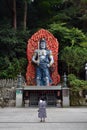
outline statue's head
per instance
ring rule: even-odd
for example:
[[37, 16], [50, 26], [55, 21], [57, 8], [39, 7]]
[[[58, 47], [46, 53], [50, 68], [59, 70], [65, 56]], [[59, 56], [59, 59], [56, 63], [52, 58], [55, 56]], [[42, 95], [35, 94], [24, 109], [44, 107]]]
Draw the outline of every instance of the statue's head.
[[39, 45], [40, 49], [46, 49], [46, 41], [43, 37], [43, 39], [40, 39], [40, 41]]

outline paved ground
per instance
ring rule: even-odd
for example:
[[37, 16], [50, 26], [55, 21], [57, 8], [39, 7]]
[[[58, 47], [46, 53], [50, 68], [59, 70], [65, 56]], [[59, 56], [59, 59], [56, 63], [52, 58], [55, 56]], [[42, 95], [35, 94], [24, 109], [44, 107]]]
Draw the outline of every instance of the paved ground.
[[47, 108], [47, 118], [45, 123], [41, 123], [38, 117], [37, 116], [37, 112], [38, 108], [4, 108], [0, 108], [0, 130], [87, 130], [87, 108]]

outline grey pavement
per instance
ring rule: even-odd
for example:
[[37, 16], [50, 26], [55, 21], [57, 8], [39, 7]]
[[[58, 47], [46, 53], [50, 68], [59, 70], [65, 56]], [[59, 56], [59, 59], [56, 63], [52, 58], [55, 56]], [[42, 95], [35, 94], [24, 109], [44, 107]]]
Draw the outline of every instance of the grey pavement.
[[87, 130], [87, 108], [58, 108], [50, 107], [48, 108], [47, 109], [47, 116], [46, 121], [45, 123], [41, 123], [40, 120], [37, 115], [38, 115], [38, 108], [0, 108], [0, 130]]

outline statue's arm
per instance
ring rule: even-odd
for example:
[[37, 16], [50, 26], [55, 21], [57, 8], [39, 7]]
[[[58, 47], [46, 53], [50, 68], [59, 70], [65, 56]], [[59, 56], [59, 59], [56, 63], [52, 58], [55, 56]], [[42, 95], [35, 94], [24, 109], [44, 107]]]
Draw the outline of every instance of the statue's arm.
[[36, 64], [39, 64], [39, 61], [36, 59], [38, 54], [37, 49], [34, 53], [33, 57], [32, 58], [32, 62]]
[[50, 61], [49, 66], [50, 68], [54, 62], [54, 57], [53, 59], [52, 51], [50, 51], [49, 56]]

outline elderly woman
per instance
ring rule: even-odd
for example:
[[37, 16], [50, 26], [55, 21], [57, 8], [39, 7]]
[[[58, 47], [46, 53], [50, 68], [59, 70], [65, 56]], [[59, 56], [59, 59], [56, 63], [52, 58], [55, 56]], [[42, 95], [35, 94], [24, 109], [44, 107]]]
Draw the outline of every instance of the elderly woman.
[[46, 100], [45, 102], [44, 98], [41, 98], [38, 105], [39, 107], [38, 113], [38, 117], [41, 119], [40, 122], [43, 122], [41, 121], [45, 122], [45, 118], [47, 117], [46, 112]]

